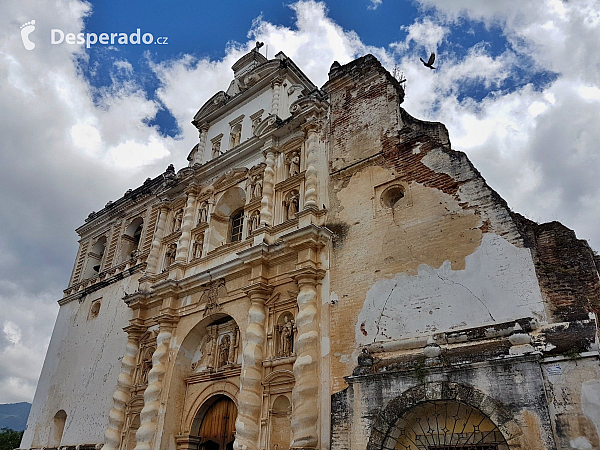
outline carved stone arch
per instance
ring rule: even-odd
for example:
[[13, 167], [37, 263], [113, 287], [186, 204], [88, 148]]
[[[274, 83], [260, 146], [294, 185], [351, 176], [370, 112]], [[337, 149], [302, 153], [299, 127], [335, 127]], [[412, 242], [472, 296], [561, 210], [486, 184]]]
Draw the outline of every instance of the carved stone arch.
[[295, 378], [293, 372], [289, 370], [282, 369], [280, 370], [276, 370], [270, 373], [264, 378], [262, 382], [263, 386], [279, 384], [285, 383], [289, 382], [293, 384], [295, 382]]
[[[237, 397], [240, 387], [228, 380], [223, 380], [208, 386], [195, 397], [191, 403], [189, 408], [182, 420], [181, 434], [190, 434], [197, 435], [201, 423], [201, 419], [206, 411], [212, 404], [211, 399], [216, 400], [221, 396], [225, 396], [232, 400], [237, 409], [238, 406]], [[195, 419], [200, 418], [200, 420]]]
[[386, 448], [386, 441], [393, 433], [396, 428], [396, 423], [412, 409], [428, 402], [443, 401], [457, 402], [468, 406], [478, 411], [489, 419], [502, 434], [510, 450], [521, 448], [517, 438], [523, 433], [514, 420], [514, 414], [505, 405], [472, 386], [451, 382], [439, 381], [422, 384], [412, 387], [393, 399], [375, 416], [366, 450], [381, 450]]

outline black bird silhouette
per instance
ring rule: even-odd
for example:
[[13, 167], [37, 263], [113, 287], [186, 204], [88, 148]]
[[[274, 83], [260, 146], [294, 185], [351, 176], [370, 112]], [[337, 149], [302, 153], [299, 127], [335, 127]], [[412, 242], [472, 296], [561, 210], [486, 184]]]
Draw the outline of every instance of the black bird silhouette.
[[426, 63], [421, 57], [420, 59], [423, 64], [427, 67], [431, 69], [435, 69], [435, 67], [433, 67], [433, 64], [435, 60], [435, 54], [433, 51], [430, 56], [428, 61]]

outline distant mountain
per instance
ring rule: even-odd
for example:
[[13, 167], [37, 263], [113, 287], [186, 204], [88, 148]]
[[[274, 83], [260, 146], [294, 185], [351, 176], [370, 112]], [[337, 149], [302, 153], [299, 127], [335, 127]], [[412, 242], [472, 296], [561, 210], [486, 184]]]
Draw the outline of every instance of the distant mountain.
[[21, 431], [25, 429], [31, 406], [31, 404], [26, 402], [19, 402], [21, 403], [0, 404], [0, 428], [9, 428], [17, 431]]

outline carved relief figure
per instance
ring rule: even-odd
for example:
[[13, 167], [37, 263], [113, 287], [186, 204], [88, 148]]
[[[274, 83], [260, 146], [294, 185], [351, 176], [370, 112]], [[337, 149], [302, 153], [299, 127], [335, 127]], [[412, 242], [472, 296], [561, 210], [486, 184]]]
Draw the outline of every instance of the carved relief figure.
[[259, 211], [254, 211], [251, 216], [249, 234], [250, 234], [259, 228], [260, 215]]
[[174, 224], [173, 231], [178, 231], [182, 228], [181, 227], [183, 216], [183, 209], [180, 209], [176, 214], [174, 220]]
[[193, 247], [192, 249], [193, 259], [197, 259], [201, 258], [202, 254], [204, 235], [203, 233], [202, 233], [195, 236], [194, 241]]
[[289, 316], [285, 316], [285, 323], [281, 325], [280, 332], [279, 349], [278, 356], [283, 357], [287, 357], [292, 355], [293, 351], [294, 325], [294, 321], [290, 320]]
[[251, 186], [251, 199], [263, 197], [262, 196], [262, 176], [260, 175], [255, 175], [252, 177]]
[[148, 384], [148, 375], [152, 367], [152, 356], [155, 350], [152, 346], [145, 351], [143, 360], [141, 364], [141, 372], [139, 382], [139, 384]]
[[218, 357], [218, 367], [222, 367], [228, 363], [229, 357], [230, 340], [229, 335], [224, 335], [219, 344]]
[[203, 201], [200, 207], [199, 214], [199, 219], [198, 224], [205, 223], [208, 221], [208, 203], [207, 201]]
[[212, 159], [214, 159], [220, 156], [221, 152], [220, 147], [221, 147], [221, 143], [220, 140], [219, 140], [212, 143]]
[[252, 135], [255, 135], [256, 130], [261, 121], [261, 118], [259, 117], [254, 117], [256, 118], [252, 119]]
[[288, 163], [289, 167], [288, 176], [292, 177], [299, 174], [300, 172], [300, 157], [298, 152], [292, 152], [288, 157]]
[[173, 243], [171, 244], [170, 244], [166, 252], [165, 257], [165, 263], [163, 272], [164, 271], [165, 271], [174, 263], [177, 249], [177, 244]]
[[241, 138], [241, 124], [236, 124], [238, 125], [233, 126], [230, 133], [230, 148], [234, 148], [236, 146], [240, 144]]
[[299, 206], [299, 195], [297, 191], [291, 191], [284, 202], [285, 210], [285, 219], [288, 220], [295, 218], [295, 214], [298, 212]]

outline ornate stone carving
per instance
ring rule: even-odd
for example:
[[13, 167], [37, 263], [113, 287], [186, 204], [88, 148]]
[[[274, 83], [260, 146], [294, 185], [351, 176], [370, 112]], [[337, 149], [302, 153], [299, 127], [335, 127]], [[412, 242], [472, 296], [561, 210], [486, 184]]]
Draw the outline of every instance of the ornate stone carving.
[[144, 392], [144, 406], [140, 414], [141, 423], [136, 435], [136, 445], [135, 450], [151, 450], [151, 443], [155, 435], [157, 427], [157, 420], [160, 404], [160, 398], [163, 386], [163, 379], [166, 369], [165, 365], [172, 335], [173, 321], [169, 316], [159, 324], [160, 328], [157, 338], [157, 345], [152, 357], [152, 368], [148, 375], [148, 385]]
[[273, 224], [273, 214], [272, 207], [274, 199], [275, 161], [275, 151], [271, 148], [265, 151], [266, 165], [263, 180], [263, 193], [261, 202], [260, 223], [269, 226]]
[[181, 235], [177, 246], [176, 261], [184, 263], [187, 262], [188, 255], [191, 237], [191, 231], [193, 223], [193, 219], [196, 208], [196, 186], [192, 185], [188, 191], [186, 207], [185, 208], [185, 212], [183, 216], [183, 222], [181, 228]]
[[318, 207], [318, 176], [317, 172], [318, 158], [317, 156], [319, 144], [319, 134], [322, 124], [317, 118], [312, 118], [304, 127], [306, 134], [306, 173], [305, 184], [304, 207]]
[[166, 271], [175, 261], [176, 254], [177, 250], [177, 243], [173, 243], [169, 245], [165, 254], [165, 258], [164, 267], [163, 271]]
[[227, 296], [227, 291], [225, 285], [225, 280], [221, 278], [222, 279], [215, 280], [209, 283], [200, 298], [200, 302], [206, 302], [206, 304], [204, 312], [204, 316], [210, 315], [220, 310], [222, 308], [218, 302], [219, 296]]
[[181, 228], [183, 217], [183, 209], [179, 209], [176, 213], [174, 217], [173, 227], [173, 231], [175, 232], [181, 230]]
[[299, 152], [295, 151], [295, 152], [290, 153], [287, 158], [288, 169], [287, 173], [288, 177], [292, 177], [299, 174], [300, 172], [300, 157]]
[[262, 396], [262, 385], [263, 369], [262, 364], [264, 357], [264, 350], [266, 338], [265, 321], [266, 317], [265, 302], [269, 293], [269, 289], [258, 287], [249, 291], [251, 305], [248, 314], [248, 324], [246, 330], [246, 342], [242, 353], [243, 357], [240, 381], [240, 393], [238, 399], [239, 410], [236, 422], [236, 439], [234, 445], [235, 450], [258, 449]]
[[255, 210], [251, 215], [249, 223], [249, 234], [252, 234], [255, 230], [259, 228], [260, 222], [260, 214], [258, 210]]
[[204, 233], [200, 233], [194, 236], [194, 243], [192, 247], [192, 259], [200, 259], [202, 256], [203, 245], [204, 237]]
[[132, 326], [127, 328], [128, 338], [126, 345], [125, 352], [121, 362], [121, 371], [117, 380], [117, 387], [113, 395], [113, 406], [109, 413], [109, 425], [105, 432], [105, 443], [103, 448], [111, 450], [116, 450], [120, 447], [121, 434], [121, 430], [125, 421], [125, 409], [130, 397], [130, 389], [132, 385], [132, 373], [135, 366], [135, 361], [138, 351], [138, 339], [142, 332], [141, 328]]
[[218, 367], [221, 367], [229, 363], [230, 345], [231, 344], [230, 340], [229, 335], [225, 334], [221, 339], [219, 344], [218, 361]]
[[278, 326], [279, 340], [278, 357], [290, 357], [293, 353], [294, 331], [294, 320], [289, 318], [291, 316], [286, 314], [284, 317], [284, 323]]
[[318, 364], [319, 359], [318, 350], [318, 335], [317, 301], [316, 278], [312, 273], [298, 275], [297, 280], [300, 289], [297, 297], [298, 313], [296, 320], [298, 335], [296, 342], [296, 360], [293, 367], [293, 371], [296, 382], [292, 392], [292, 417], [291, 422], [292, 440], [291, 447], [310, 448], [316, 448], [318, 444], [317, 426], [318, 416]]
[[262, 177], [260, 174], [256, 174], [251, 177], [250, 184], [250, 197], [251, 199], [260, 198], [262, 197]]
[[299, 192], [295, 190], [288, 193], [284, 201], [285, 213], [285, 220], [290, 220], [295, 218], [295, 216], [299, 209]]
[[203, 201], [200, 207], [198, 224], [207, 223], [208, 221], [208, 210], [209, 206], [207, 201]]

